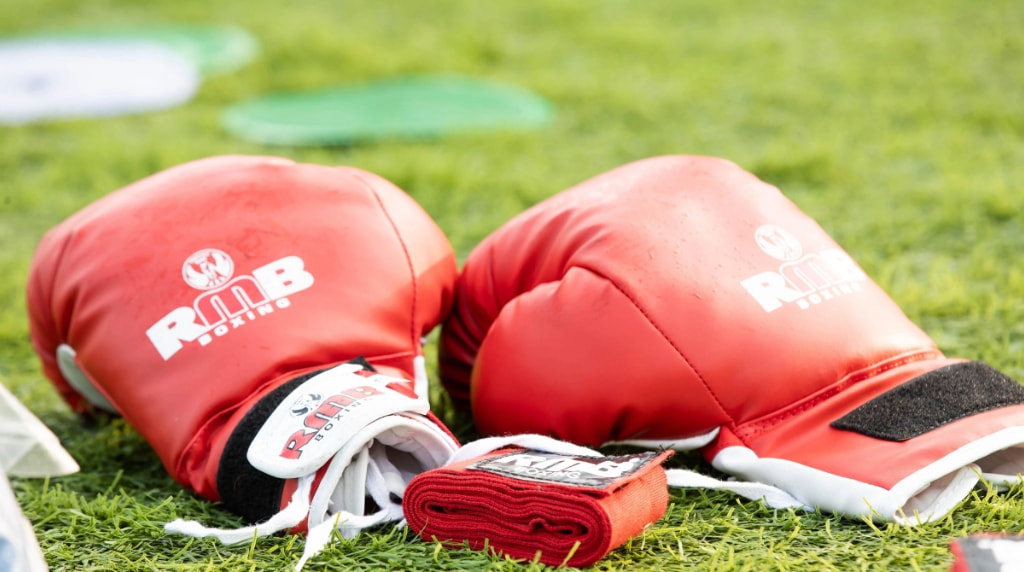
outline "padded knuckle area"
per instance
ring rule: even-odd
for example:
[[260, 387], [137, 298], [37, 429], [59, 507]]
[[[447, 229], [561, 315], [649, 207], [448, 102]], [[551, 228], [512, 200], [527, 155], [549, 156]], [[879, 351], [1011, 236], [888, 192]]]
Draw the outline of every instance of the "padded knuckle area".
[[575, 442], [598, 445], [611, 440], [675, 438], [710, 430], [723, 422], [720, 408], [686, 363], [642, 313], [612, 282], [588, 270], [579, 267], [571, 269], [562, 280], [544, 284], [516, 298], [503, 308], [483, 341], [473, 373], [472, 400], [477, 425], [487, 435], [537, 431]]

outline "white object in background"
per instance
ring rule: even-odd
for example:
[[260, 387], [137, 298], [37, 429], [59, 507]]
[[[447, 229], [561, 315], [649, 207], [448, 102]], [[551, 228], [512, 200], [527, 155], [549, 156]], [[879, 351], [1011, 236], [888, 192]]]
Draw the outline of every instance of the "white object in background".
[[20, 124], [49, 119], [76, 117], [97, 117], [146, 112], [172, 107], [191, 100], [200, 85], [200, 73], [195, 63], [176, 51], [154, 42], [134, 40], [111, 40], [31, 39], [0, 41], [0, 124]]
[[6, 474], [27, 477], [57, 476], [69, 474], [79, 471], [79, 466], [74, 459], [63, 447], [52, 431], [18, 400], [7, 388], [0, 384], [0, 466], [6, 469]]
[[0, 469], [0, 570], [7, 572], [46, 572], [48, 568], [31, 525], [24, 516], [7, 479]]
[[58, 476], [78, 472], [79, 466], [48, 427], [20, 402], [7, 388], [0, 384], [0, 572], [46, 572], [48, 569], [31, 525], [24, 515], [7, 478], [7, 474], [29, 477]]

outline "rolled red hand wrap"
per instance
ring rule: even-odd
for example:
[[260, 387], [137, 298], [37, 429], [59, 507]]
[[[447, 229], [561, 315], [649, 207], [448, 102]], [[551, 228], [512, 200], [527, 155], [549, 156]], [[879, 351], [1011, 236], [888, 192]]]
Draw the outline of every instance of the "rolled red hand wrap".
[[422, 473], [410, 482], [403, 499], [403, 507], [409, 526], [425, 540], [437, 540], [449, 544], [467, 542], [470, 547], [478, 550], [488, 546], [511, 557], [531, 559], [540, 554], [539, 561], [550, 565], [589, 566], [659, 519], [667, 509], [668, 496], [665, 472], [660, 465], [673, 452], [643, 453], [611, 457], [577, 457], [519, 449], [499, 451]]

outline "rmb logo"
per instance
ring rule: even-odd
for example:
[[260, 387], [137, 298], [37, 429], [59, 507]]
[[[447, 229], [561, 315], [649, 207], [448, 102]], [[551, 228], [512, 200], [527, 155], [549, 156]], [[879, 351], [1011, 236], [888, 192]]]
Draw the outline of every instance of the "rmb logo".
[[304, 261], [296, 256], [287, 256], [252, 270], [251, 274], [234, 276], [235, 265], [229, 255], [218, 249], [209, 248], [198, 251], [187, 258], [182, 267], [182, 275], [186, 283], [203, 292], [193, 300], [191, 306], [184, 306], [174, 309], [147, 329], [146, 334], [161, 357], [166, 361], [184, 348], [185, 343], [197, 343], [204, 346], [259, 318], [289, 307], [291, 303], [289, 296], [313, 286], [314, 278], [304, 267]]
[[[364, 405], [370, 399], [383, 394], [380, 390], [368, 385], [348, 388], [341, 392], [321, 400], [316, 405], [311, 407], [303, 419], [303, 426], [288, 437], [278, 456], [292, 460], [298, 459], [302, 456], [304, 447], [312, 441], [322, 441], [325, 437], [346, 414], [353, 409]], [[293, 406], [291, 413], [297, 417], [303, 415], [299, 411], [302, 407], [297, 408]], [[309, 394], [315, 396], [319, 400], [319, 396], [315, 394]]]
[[862, 284], [868, 278], [848, 254], [837, 248], [829, 248], [805, 255], [803, 246], [793, 234], [776, 225], [762, 225], [754, 232], [754, 239], [759, 248], [774, 259], [783, 261], [777, 270], [765, 271], [741, 281], [744, 288], [766, 312], [771, 312], [790, 304], [804, 310], [842, 296], [862, 291]]

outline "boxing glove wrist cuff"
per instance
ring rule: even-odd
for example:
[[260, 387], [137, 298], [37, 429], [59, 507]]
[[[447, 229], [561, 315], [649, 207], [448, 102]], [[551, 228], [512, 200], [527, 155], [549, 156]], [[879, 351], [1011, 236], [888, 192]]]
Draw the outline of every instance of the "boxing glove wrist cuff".
[[970, 442], [908, 475], [889, 488], [869, 483], [864, 480], [841, 476], [785, 459], [758, 456], [748, 447], [732, 446], [721, 449], [712, 460], [713, 467], [742, 479], [768, 487], [775, 482], [799, 498], [788, 504], [764, 499], [772, 507], [800, 506], [838, 512], [845, 515], [866, 517], [878, 521], [889, 520], [907, 525], [933, 521], [941, 518], [961, 502], [981, 480], [1000, 489], [1020, 481], [1013, 464], [1005, 465], [1001, 461], [1019, 457], [1024, 436], [1024, 427], [1010, 427]]
[[[441, 466], [457, 449], [457, 442], [438, 420], [428, 414], [428, 401], [401, 390], [410, 382], [378, 374], [364, 362], [351, 362], [295, 378], [267, 394], [248, 411], [229, 439], [219, 467], [217, 482], [220, 495], [228, 507], [253, 521], [269, 519], [256, 526], [230, 532], [177, 521], [168, 525], [167, 530], [195, 536], [213, 536], [228, 544], [292, 528], [338, 527], [346, 537], [372, 525], [403, 519], [400, 503], [407, 482], [418, 473]], [[282, 510], [283, 494], [291, 479], [297, 479], [295, 492]], [[307, 541], [307, 558], [323, 547]]]
[[717, 442], [705, 453], [716, 468], [743, 480], [781, 487], [797, 499], [799, 505], [856, 517], [893, 521], [909, 525], [939, 519], [959, 504], [982, 478], [1000, 487], [1014, 481], [1022, 468], [1024, 392], [1018, 383], [984, 363], [951, 360], [918, 360], [868, 377], [851, 390], [791, 416], [773, 425], [752, 423], [737, 430], [722, 428]]

